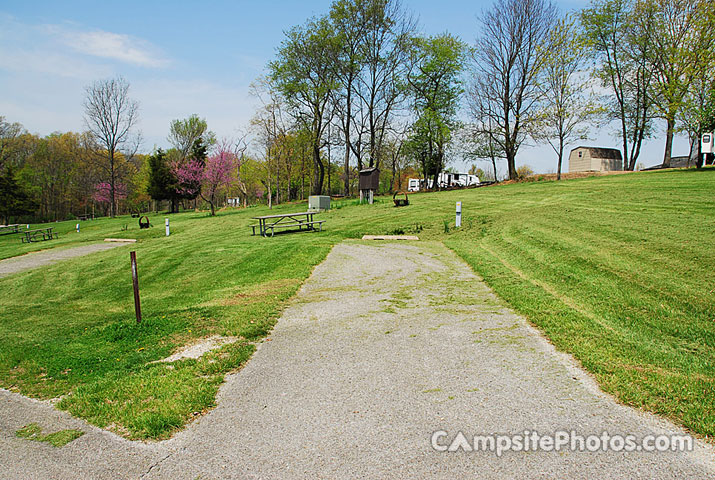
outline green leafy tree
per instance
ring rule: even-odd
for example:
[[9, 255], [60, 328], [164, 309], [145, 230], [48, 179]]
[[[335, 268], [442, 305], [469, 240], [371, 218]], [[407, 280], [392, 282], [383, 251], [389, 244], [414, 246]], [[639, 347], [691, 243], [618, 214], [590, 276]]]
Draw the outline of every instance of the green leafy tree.
[[169, 166], [166, 154], [160, 147], [155, 153], [149, 156], [148, 161], [149, 168], [147, 192], [152, 199], [157, 201], [168, 200], [172, 203], [171, 211], [176, 212], [176, 204], [178, 197], [176, 190], [177, 179]]
[[462, 91], [460, 76], [464, 65], [466, 45], [458, 39], [447, 33], [438, 36], [423, 38], [414, 38], [413, 43], [413, 70], [407, 78], [413, 94], [412, 103], [417, 120], [413, 126], [408, 149], [416, 154], [421, 163], [425, 181], [429, 175], [434, 176], [434, 186], [438, 187], [437, 177], [445, 166], [445, 153], [454, 129], [458, 127], [458, 122], [456, 117], [459, 98]]
[[[604, 100], [606, 119], [619, 121], [618, 134], [622, 142], [624, 170], [633, 170], [639, 158], [643, 141], [651, 135], [652, 127], [653, 105], [650, 92], [653, 74], [647, 60], [651, 54], [651, 44], [635, 27], [636, 17], [634, 0], [592, 0], [590, 6], [581, 12], [581, 24], [587, 43], [596, 55], [596, 68], [594, 73], [604, 87], [610, 89], [613, 95]], [[644, 19], [641, 25], [646, 26], [649, 19]]]
[[38, 206], [37, 202], [32, 198], [28, 191], [16, 180], [14, 169], [10, 164], [0, 176], [0, 218], [4, 224], [11, 223], [11, 219], [24, 215], [29, 215], [34, 213]]
[[365, 63], [364, 50], [365, 37], [371, 10], [369, 7], [373, 2], [369, 0], [338, 0], [333, 3], [330, 12], [330, 20], [338, 37], [338, 42], [336, 52], [337, 56], [334, 60], [333, 65], [336, 71], [336, 78], [340, 85], [339, 89], [336, 93], [335, 106], [339, 113], [339, 121], [344, 141], [344, 172], [343, 193], [347, 196], [350, 191], [350, 159], [351, 151], [355, 148], [351, 140], [353, 125], [353, 112], [356, 94], [356, 83]]
[[642, 0], [635, 3], [634, 24], [639, 40], [649, 45], [647, 60], [647, 68], [653, 72], [651, 99], [660, 117], [666, 121], [666, 134], [663, 167], [670, 167], [673, 137], [676, 131], [676, 120], [684, 107], [688, 93], [696, 80], [704, 75], [707, 70], [712, 68], [714, 56], [713, 47], [715, 43], [715, 14], [712, 2], [707, 0]]
[[707, 132], [713, 132], [715, 129], [715, 75], [710, 70], [702, 76], [695, 79], [688, 94], [686, 96], [680, 118], [683, 130], [688, 134], [690, 141], [691, 158], [696, 156], [696, 164], [699, 169], [703, 164], [703, 159], [701, 149], [701, 136]]
[[317, 196], [322, 193], [325, 174], [325, 167], [320, 150], [326, 145], [324, 134], [331, 119], [331, 111], [329, 103], [333, 93], [339, 86], [335, 70], [331, 64], [331, 60], [336, 58], [339, 42], [326, 16], [309, 20], [305, 25], [293, 28], [286, 33], [286, 37], [279, 48], [277, 59], [269, 64], [271, 79], [290, 107], [290, 113], [299, 125], [310, 133], [313, 170], [312, 193]]
[[[204, 146], [209, 147], [216, 142], [215, 133], [209, 130], [206, 120], [199, 117], [195, 113], [186, 119], [177, 119], [172, 121], [170, 125], [170, 132], [167, 139], [180, 153], [182, 160], [188, 158], [197, 141], [201, 141]], [[206, 155], [202, 156], [205, 160]]]
[[21, 124], [16, 122], [13, 123], [7, 122], [4, 116], [0, 116], [0, 170], [2, 170], [5, 166], [13, 157], [17, 149], [18, 144], [17, 139], [24, 133], [26, 133], [24, 128]]

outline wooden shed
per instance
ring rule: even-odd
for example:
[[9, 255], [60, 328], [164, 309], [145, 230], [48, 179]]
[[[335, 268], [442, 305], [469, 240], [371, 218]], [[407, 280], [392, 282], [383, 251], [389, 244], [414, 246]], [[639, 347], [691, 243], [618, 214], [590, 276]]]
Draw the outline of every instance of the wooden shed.
[[569, 172], [606, 171], [619, 171], [623, 170], [623, 162], [620, 150], [612, 148], [579, 146], [571, 151], [569, 158]]

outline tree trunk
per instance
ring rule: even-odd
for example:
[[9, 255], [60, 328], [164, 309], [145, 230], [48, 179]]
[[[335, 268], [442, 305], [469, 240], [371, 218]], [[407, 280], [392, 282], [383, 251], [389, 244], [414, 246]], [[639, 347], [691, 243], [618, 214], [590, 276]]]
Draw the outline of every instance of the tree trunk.
[[667, 124], [666, 139], [664, 157], [662, 167], [665, 168], [670, 168], [671, 159], [672, 145], [675, 123], [674, 119], [667, 118]]
[[116, 214], [115, 195], [115, 179], [114, 156], [114, 150], [110, 148], [109, 152], [110, 168], [110, 180], [111, 178], [110, 187], [110, 217], [114, 218]]
[[325, 172], [324, 166], [320, 157], [320, 152], [319, 139], [315, 140], [313, 146], [313, 153], [314, 171], [312, 191], [312, 195], [321, 195], [322, 193]]
[[559, 144], [558, 159], [557, 176], [557, 180], [561, 180], [561, 175], [562, 163], [563, 153], [564, 143], [563, 138], [560, 138]]

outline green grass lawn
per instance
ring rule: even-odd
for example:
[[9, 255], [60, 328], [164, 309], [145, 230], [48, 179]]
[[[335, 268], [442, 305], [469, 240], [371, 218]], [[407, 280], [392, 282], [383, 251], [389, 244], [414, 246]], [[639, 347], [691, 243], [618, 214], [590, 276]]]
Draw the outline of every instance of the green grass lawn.
[[[559, 349], [573, 354], [603, 387], [624, 403], [666, 416], [706, 438], [715, 432], [715, 171], [715, 169], [653, 172], [557, 182], [537, 182], [459, 191], [411, 195], [409, 207], [394, 208], [389, 197], [378, 197], [376, 205], [357, 205], [351, 200], [335, 202], [333, 210], [319, 216], [326, 221], [323, 233], [280, 235], [270, 239], [250, 236], [250, 217], [269, 213], [265, 207], [226, 211], [213, 218], [203, 213], [171, 214], [172, 237], [164, 237], [163, 216], [152, 216], [153, 229], [139, 231], [136, 220], [128, 217], [81, 222], [82, 232], [74, 233], [75, 222], [56, 223], [61, 239], [24, 246], [17, 236], [0, 236], [0, 259], [41, 248], [64, 247], [113, 237], [138, 238], [139, 243], [0, 279], [0, 386], [39, 398], [63, 397], [58, 407], [131, 438], [165, 438], [196, 415], [212, 407], [225, 373], [239, 368], [251, 356], [255, 343], [266, 335], [286, 303], [336, 242], [369, 234], [416, 234], [425, 239], [442, 241], [468, 262], [505, 301], [539, 327]], [[234, 335], [243, 339], [196, 360], [185, 360], [169, 365], [152, 363], [180, 346], [211, 334]], [[128, 250], [137, 250], [144, 321], [138, 326], [134, 320]], [[463, 201], [463, 228], [454, 229], [455, 201]], [[276, 206], [272, 213], [304, 210], [305, 204]]]

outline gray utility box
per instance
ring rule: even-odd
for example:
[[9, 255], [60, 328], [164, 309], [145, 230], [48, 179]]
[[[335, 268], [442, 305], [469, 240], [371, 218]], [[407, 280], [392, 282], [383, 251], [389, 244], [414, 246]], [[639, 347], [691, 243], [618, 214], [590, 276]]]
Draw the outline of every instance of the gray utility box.
[[318, 195], [314, 196], [309, 196], [309, 211], [325, 211], [330, 209], [330, 204], [331, 200], [329, 196]]

